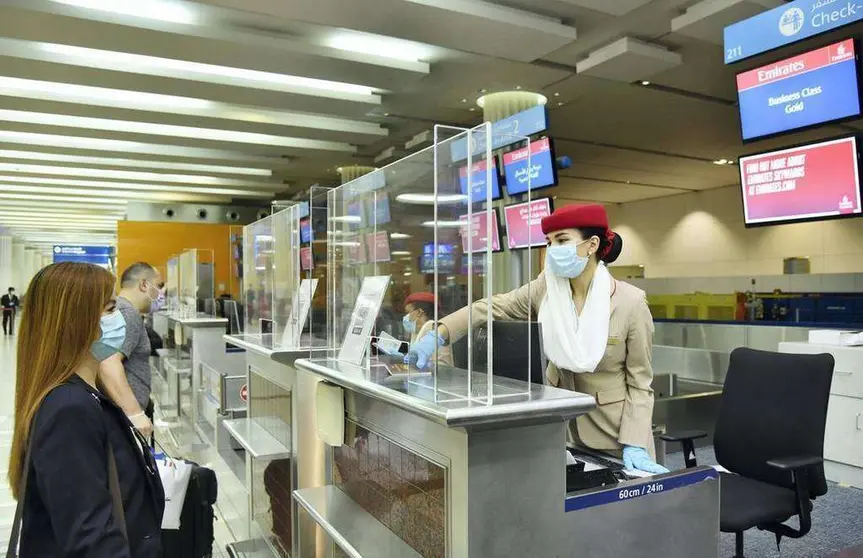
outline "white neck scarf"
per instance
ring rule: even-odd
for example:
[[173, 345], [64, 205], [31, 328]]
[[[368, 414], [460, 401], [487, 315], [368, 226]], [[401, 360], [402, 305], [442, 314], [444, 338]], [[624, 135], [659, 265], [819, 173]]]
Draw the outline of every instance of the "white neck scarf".
[[539, 312], [539, 321], [542, 325], [544, 348], [546, 355], [558, 368], [577, 373], [594, 372], [606, 350], [611, 310], [611, 300], [612, 278], [604, 263], [600, 263], [597, 267], [587, 295], [581, 317], [577, 313], [572, 294], [569, 280], [555, 275], [548, 266], [545, 270], [547, 293]]

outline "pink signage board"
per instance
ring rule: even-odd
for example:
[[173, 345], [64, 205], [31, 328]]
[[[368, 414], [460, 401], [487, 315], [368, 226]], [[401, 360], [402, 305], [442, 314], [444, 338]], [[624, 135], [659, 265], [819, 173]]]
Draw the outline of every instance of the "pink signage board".
[[311, 247], [301, 247], [299, 252], [301, 269], [303, 271], [307, 271], [312, 270], [314, 266], [313, 263], [312, 251]]
[[[488, 244], [488, 212], [477, 213], [472, 215], [471, 231], [472, 239], [472, 252], [477, 252], [486, 251]], [[501, 250], [500, 231], [498, 215], [496, 210], [492, 210], [492, 251], [496, 252]], [[468, 253], [468, 216], [464, 215], [460, 217], [461, 224], [460, 228], [462, 241], [462, 251]]]
[[369, 248], [370, 262], [374, 263], [387, 262], [391, 260], [389, 240], [389, 234], [385, 231], [382, 231], [366, 235], [366, 243]]
[[504, 213], [509, 249], [525, 248], [533, 246], [544, 246], [546, 242], [545, 236], [542, 232], [541, 225], [542, 219], [551, 214], [552, 209], [550, 198], [543, 198], [529, 202], [517, 204], [504, 207]]

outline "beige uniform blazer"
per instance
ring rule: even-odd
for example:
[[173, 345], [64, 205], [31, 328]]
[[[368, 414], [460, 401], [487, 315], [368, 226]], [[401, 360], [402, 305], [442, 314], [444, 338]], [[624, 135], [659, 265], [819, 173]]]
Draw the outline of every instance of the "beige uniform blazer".
[[[653, 455], [652, 419], [654, 399], [652, 387], [653, 373], [651, 365], [651, 352], [654, 327], [644, 291], [628, 283], [616, 281], [611, 298], [611, 311], [609, 333], [605, 354], [594, 373], [574, 373], [559, 369], [550, 362], [546, 373], [548, 384], [591, 395], [596, 399], [597, 408], [569, 423], [570, 442], [595, 449], [619, 453], [624, 445], [646, 448]], [[536, 280], [511, 292], [492, 297], [492, 315], [495, 320], [520, 320], [537, 319], [541, 305], [546, 295], [545, 275], [541, 274]], [[466, 335], [471, 318], [476, 326], [486, 320], [487, 300], [481, 300], [446, 317], [440, 321], [448, 330], [451, 343]]]

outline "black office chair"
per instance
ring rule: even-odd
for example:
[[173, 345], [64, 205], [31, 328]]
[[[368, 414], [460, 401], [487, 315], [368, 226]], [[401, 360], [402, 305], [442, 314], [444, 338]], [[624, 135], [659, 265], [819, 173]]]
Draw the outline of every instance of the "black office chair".
[[[776, 353], [739, 348], [732, 351], [714, 436], [714, 445], [718, 463], [729, 471], [720, 475], [720, 531], [736, 534], [736, 558], [743, 558], [743, 533], [754, 527], [775, 533], [778, 548], [782, 537], [801, 538], [811, 529], [812, 500], [827, 493], [827, 486], [823, 469], [823, 447], [828, 401], [834, 364], [832, 355], [804, 355]], [[683, 442], [686, 467], [696, 466], [693, 440], [704, 436], [704, 432], [686, 432], [661, 436], [666, 441]], [[799, 516], [799, 530], [783, 523], [793, 516]]]

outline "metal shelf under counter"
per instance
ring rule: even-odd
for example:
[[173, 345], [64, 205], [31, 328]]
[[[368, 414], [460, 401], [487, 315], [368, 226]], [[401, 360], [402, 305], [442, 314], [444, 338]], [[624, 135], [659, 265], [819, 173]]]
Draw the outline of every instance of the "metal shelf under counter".
[[293, 496], [296, 502], [311, 515], [314, 520], [345, 553], [352, 558], [420, 558], [421, 555], [365, 510], [339, 488], [329, 485], [321, 487], [302, 489], [294, 492]]
[[[239, 419], [227, 420], [222, 423], [224, 427], [235, 440], [246, 450], [248, 455], [257, 460], [271, 460], [291, 458], [291, 449], [277, 439], [254, 419], [248, 418]], [[288, 425], [281, 425], [286, 431], [290, 432]]]

